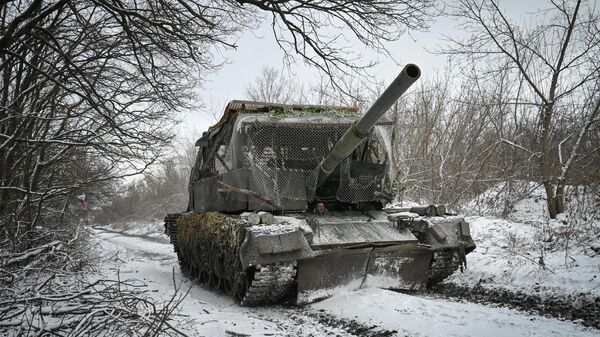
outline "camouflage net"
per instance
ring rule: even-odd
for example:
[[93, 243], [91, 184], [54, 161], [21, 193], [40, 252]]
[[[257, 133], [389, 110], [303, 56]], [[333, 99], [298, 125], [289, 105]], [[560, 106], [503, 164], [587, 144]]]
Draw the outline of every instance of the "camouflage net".
[[181, 215], [177, 221], [177, 234], [178, 248], [183, 270], [187, 270], [191, 276], [196, 278], [214, 288], [218, 288], [227, 293], [236, 296], [244, 296], [236, 293], [245, 289], [238, 288], [240, 274], [243, 270], [239, 256], [239, 248], [245, 237], [245, 228], [242, 220], [231, 217], [215, 212], [207, 212], [205, 213], [191, 213]]
[[[244, 166], [250, 167], [250, 189], [259, 193], [280, 204], [285, 200], [314, 200], [317, 188], [317, 168], [319, 164], [329, 153], [339, 139], [352, 124], [327, 122], [323, 123], [255, 122], [244, 122], [241, 130], [244, 159]], [[374, 193], [380, 189], [385, 174], [355, 176], [351, 176], [352, 161], [348, 157], [340, 164], [340, 185], [336, 194], [331, 197], [340, 201], [354, 203], [364, 201], [375, 200]], [[354, 152], [360, 156], [372, 157], [384, 157], [379, 152], [379, 140], [373, 133]], [[365, 151], [365, 144], [369, 145]]]

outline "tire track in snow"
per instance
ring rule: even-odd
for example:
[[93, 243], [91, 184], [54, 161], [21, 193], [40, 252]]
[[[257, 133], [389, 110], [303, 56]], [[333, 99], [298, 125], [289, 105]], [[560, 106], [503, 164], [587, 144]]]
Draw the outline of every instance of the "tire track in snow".
[[[487, 303], [466, 305], [457, 300], [443, 296], [434, 299], [431, 293], [403, 295], [400, 300], [387, 300], [390, 295], [383, 291], [378, 293], [385, 298], [374, 304], [371, 292], [353, 293], [304, 307], [275, 306], [258, 308], [248, 308], [240, 307], [229, 297], [191, 281], [177, 272], [177, 276], [192, 286], [192, 297], [187, 299], [181, 314], [187, 317], [192, 330], [200, 329], [209, 326], [212, 330], [203, 329], [205, 336], [228, 336], [225, 331], [229, 331], [252, 336], [302, 336], [325, 337], [336, 336], [347, 337], [430, 336], [430, 325], [435, 322], [440, 329], [455, 327], [461, 336], [475, 336], [474, 331], [466, 331], [459, 326], [482, 328], [489, 323], [501, 330], [511, 329], [520, 336], [531, 336], [532, 325], [529, 321], [542, 323], [540, 331], [553, 336], [594, 335], [594, 333], [571, 323], [552, 320], [523, 312], [510, 311]], [[110, 241], [118, 245], [115, 250], [124, 249], [130, 251], [130, 256], [125, 257], [124, 268], [131, 261], [160, 264], [169, 279], [171, 267], [177, 268], [176, 258], [170, 244], [159, 243], [155, 240], [147, 240], [147, 236], [96, 231], [97, 235], [101, 240]], [[343, 313], [348, 309], [356, 311], [351, 304], [353, 298], [364, 302], [366, 310], [349, 315]], [[428, 306], [419, 312], [419, 306], [403, 305], [404, 301]], [[413, 320], [414, 315], [424, 315], [417, 325]], [[473, 314], [479, 315], [477, 324], [471, 324]], [[463, 317], [452, 315], [456, 308], [460, 310]], [[194, 316], [193, 312], [207, 311], [206, 315]], [[437, 316], [428, 317], [431, 312], [437, 312]], [[388, 318], [381, 318], [387, 314]]]
[[[217, 290], [206, 288], [202, 285], [190, 280], [178, 273], [177, 277], [182, 277], [203, 295], [207, 292], [213, 293], [207, 298], [199, 298], [198, 294], [189, 300], [194, 301], [199, 301], [209, 305], [204, 308], [197, 307], [199, 312], [203, 311], [211, 315], [218, 314], [218, 310], [236, 311], [240, 314], [247, 316], [249, 320], [254, 320], [268, 322], [277, 327], [280, 331], [267, 330], [260, 332], [255, 331], [250, 335], [301, 336], [326, 337], [334, 336], [345, 337], [387, 337], [396, 335], [396, 331], [383, 330], [376, 326], [372, 325], [367, 326], [355, 321], [336, 318], [323, 312], [313, 311], [302, 307], [281, 305], [255, 308], [240, 307], [229, 296], [222, 294]], [[171, 245], [167, 243], [163, 239], [146, 235], [131, 234], [104, 228], [94, 228], [96, 236], [99, 240], [112, 243], [114, 251], [103, 251], [108, 256], [116, 256], [124, 269], [123, 273], [138, 273], [135, 267], [130, 267], [132, 262], [147, 260], [158, 263], [167, 267], [171, 265], [178, 269], [177, 261]], [[188, 318], [188, 324], [203, 325], [207, 323], [217, 323], [216, 320], [205, 318], [191, 322]], [[247, 334], [244, 330], [233, 327], [225, 330], [242, 335]], [[185, 308], [180, 315], [192, 317]], [[145, 280], [149, 282], [147, 274]]]

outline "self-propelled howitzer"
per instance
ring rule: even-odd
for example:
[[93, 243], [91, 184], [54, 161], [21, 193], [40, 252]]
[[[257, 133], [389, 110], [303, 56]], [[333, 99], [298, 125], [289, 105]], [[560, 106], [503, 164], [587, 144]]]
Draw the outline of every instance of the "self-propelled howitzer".
[[334, 106], [294, 105], [241, 101], [230, 101], [222, 118], [197, 141], [198, 155], [190, 176], [188, 209], [185, 213], [169, 214], [165, 220], [165, 230], [174, 245], [182, 270], [190, 276], [236, 297], [242, 305], [260, 305], [290, 299], [303, 303], [330, 296], [337, 290], [367, 287], [418, 290], [438, 282], [466, 264], [465, 255], [475, 247], [464, 218], [446, 215], [443, 205], [408, 209], [384, 209], [390, 196], [393, 173], [388, 156], [391, 152], [390, 123], [381, 118], [385, 113], [421, 74], [417, 65], [408, 65], [363, 116], [354, 108]]

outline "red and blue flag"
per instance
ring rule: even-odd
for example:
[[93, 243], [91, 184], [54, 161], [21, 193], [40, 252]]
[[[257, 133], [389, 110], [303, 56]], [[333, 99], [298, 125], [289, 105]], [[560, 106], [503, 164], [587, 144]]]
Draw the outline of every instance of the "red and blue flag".
[[84, 208], [87, 208], [89, 198], [87, 194], [83, 193], [85, 194], [79, 195], [77, 197], [79, 201], [80, 206]]

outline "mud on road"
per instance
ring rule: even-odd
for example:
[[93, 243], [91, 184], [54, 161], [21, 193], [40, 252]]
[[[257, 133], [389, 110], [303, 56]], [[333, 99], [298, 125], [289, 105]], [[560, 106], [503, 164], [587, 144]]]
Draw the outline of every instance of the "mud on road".
[[[404, 334], [399, 334], [397, 330], [386, 330], [376, 325], [366, 325], [358, 321], [342, 319], [333, 316], [323, 311], [316, 311], [308, 310], [303, 307], [287, 305], [268, 308], [255, 308], [252, 316], [275, 323], [282, 328], [286, 332], [286, 336], [326, 337], [383, 337], [404, 336]], [[273, 315], [273, 310], [282, 315]], [[307, 329], [310, 325], [311, 329]]]
[[535, 294], [528, 294], [496, 288], [485, 288], [481, 286], [477, 286], [473, 288], [469, 288], [449, 283], [440, 283], [428, 292], [428, 293], [434, 296], [440, 296], [488, 305], [496, 305], [508, 307], [547, 317], [552, 317], [564, 320], [576, 321], [586, 326], [600, 329], [600, 298], [591, 296], [585, 293], [560, 297], [556, 295], [543, 297]]

